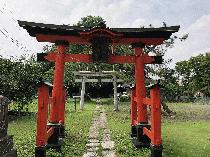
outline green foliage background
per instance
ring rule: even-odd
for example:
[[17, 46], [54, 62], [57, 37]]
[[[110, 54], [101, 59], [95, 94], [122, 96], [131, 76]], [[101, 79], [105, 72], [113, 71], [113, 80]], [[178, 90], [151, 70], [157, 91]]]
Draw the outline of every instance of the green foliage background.
[[[168, 64], [171, 60], [164, 61], [163, 65], [151, 66], [145, 66], [147, 84], [152, 82], [152, 76], [157, 76], [160, 78], [164, 88], [162, 90], [163, 96], [169, 101], [179, 101], [178, 97], [184, 95], [191, 97], [197, 92], [201, 92], [205, 94], [205, 96], [210, 96], [210, 52], [205, 54], [200, 55], [190, 58], [189, 60], [176, 63], [175, 69], [169, 68]], [[14, 58], [6, 59], [0, 56], [0, 94], [6, 96], [10, 99], [19, 103], [18, 109], [21, 110], [25, 104], [29, 103], [36, 95], [36, 80], [41, 77], [51, 82], [53, 81], [54, 63], [36, 62], [35, 56], [28, 58], [23, 56], [20, 58]], [[73, 88], [79, 88], [79, 84], [75, 84], [74, 81], [75, 77], [72, 72], [74, 71], [87, 70], [91, 71], [114, 70], [116, 71], [118, 77], [124, 80], [128, 84], [135, 83], [134, 76], [134, 65], [130, 64], [114, 64], [116, 65], [90, 63], [92, 64], [82, 63], [65, 63], [65, 76], [64, 83], [68, 88], [70, 96]], [[146, 53], [153, 53], [157, 55], [163, 55], [167, 52], [168, 48], [173, 47], [174, 41], [178, 39], [185, 40], [185, 39], [173, 36], [162, 45], [158, 46], [148, 46], [144, 49]], [[87, 16], [78, 21], [77, 26], [92, 27], [96, 27], [100, 23], [105, 21], [100, 16]], [[90, 45], [69, 45], [69, 53], [81, 53], [92, 54]], [[133, 51], [129, 45], [127, 46], [116, 46], [115, 53], [118, 54], [123, 54], [132, 55]], [[45, 53], [54, 51], [56, 49], [55, 45], [50, 46], [46, 46], [42, 48]], [[92, 84], [92, 86], [96, 86], [96, 84]]]

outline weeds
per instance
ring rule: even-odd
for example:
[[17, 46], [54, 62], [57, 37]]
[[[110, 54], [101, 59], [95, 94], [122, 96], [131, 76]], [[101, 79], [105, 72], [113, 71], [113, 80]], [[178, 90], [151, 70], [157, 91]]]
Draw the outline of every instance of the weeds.
[[[88, 136], [89, 126], [90, 128], [92, 117], [94, 107], [95, 109], [95, 104], [90, 102], [85, 104], [85, 109], [82, 111], [78, 110], [77, 112], [74, 111], [74, 107], [73, 102], [69, 102], [66, 106], [66, 122], [65, 120], [66, 126], [66, 131], [65, 146], [62, 147], [62, 152], [57, 152], [53, 150], [49, 151], [48, 149], [47, 154], [47, 156], [52, 157], [72, 157], [76, 156], [80, 157], [84, 154], [85, 150], [85, 146], [87, 142]], [[17, 119], [10, 122], [9, 125], [9, 134], [14, 135], [14, 140], [15, 146], [18, 152], [18, 156], [23, 157], [34, 157], [35, 138], [36, 132], [36, 118], [35, 114], [31, 114], [21, 117], [17, 117]], [[36, 106], [31, 106], [32, 109], [34, 109], [34, 112], [37, 111]], [[30, 111], [33, 111], [31, 108]], [[36, 105], [36, 103], [32, 104]], [[76, 107], [79, 108], [79, 106]]]

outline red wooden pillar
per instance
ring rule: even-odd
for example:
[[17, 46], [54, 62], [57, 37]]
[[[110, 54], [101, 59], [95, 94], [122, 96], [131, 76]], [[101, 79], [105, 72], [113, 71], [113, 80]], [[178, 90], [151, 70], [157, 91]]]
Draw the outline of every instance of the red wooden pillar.
[[131, 125], [134, 126], [136, 125], [137, 117], [137, 107], [135, 99], [136, 95], [136, 90], [135, 92], [136, 89], [134, 88], [136, 87], [132, 88], [131, 93], [131, 112], [130, 116], [131, 120]]
[[56, 52], [57, 52], [56, 56], [55, 65], [54, 76], [53, 87], [52, 96], [54, 100], [51, 106], [50, 121], [52, 123], [58, 123], [59, 121], [59, 105], [62, 105], [63, 101], [63, 88], [64, 72], [65, 58], [65, 54], [67, 47], [65, 42], [61, 42], [57, 44], [57, 48]]
[[60, 150], [61, 148], [62, 142], [61, 137], [64, 137], [64, 125], [61, 124], [64, 123], [63, 116], [61, 119], [61, 112], [64, 113], [63, 108], [64, 110], [64, 101], [63, 103], [64, 98], [63, 85], [64, 75], [65, 57], [65, 53], [67, 49], [68, 42], [62, 41], [58, 41], [56, 44], [57, 47], [56, 52], [55, 64], [54, 77], [53, 85], [52, 98], [53, 101], [52, 101], [50, 113], [50, 123], [48, 123], [48, 129], [53, 128], [53, 133], [49, 138], [47, 142], [47, 146], [53, 148]]
[[131, 108], [130, 106], [131, 110], [130, 112], [131, 126], [131, 137], [136, 137], [137, 132], [136, 129], [137, 115], [137, 104], [135, 98], [136, 100], [136, 89], [134, 86], [131, 90]]
[[38, 89], [38, 104], [37, 121], [37, 131], [36, 142], [36, 146], [42, 147], [40, 146], [45, 146], [46, 142], [47, 125], [48, 106], [49, 92], [49, 88], [47, 86], [43, 85], [41, 85]]
[[161, 104], [160, 87], [157, 85], [150, 90], [151, 108], [151, 142], [151, 151], [152, 157], [161, 157], [162, 155], [162, 147], [161, 130]]
[[65, 109], [66, 95], [66, 90], [64, 86], [62, 92], [63, 92], [63, 96], [61, 105], [59, 105], [59, 123], [60, 121], [63, 126], [65, 122]]
[[137, 121], [139, 123], [148, 123], [147, 108], [147, 106], [143, 104], [143, 98], [147, 97], [146, 96], [145, 78], [144, 73], [144, 60], [143, 58], [144, 54], [143, 49], [144, 45], [142, 44], [136, 44], [134, 47], [135, 54], [136, 56], [135, 67], [135, 71], [136, 87], [136, 91], [137, 109], [138, 111], [137, 116], [138, 114]]
[[65, 136], [65, 109], [66, 95], [66, 90], [64, 86], [62, 91], [61, 91], [63, 94], [62, 102], [61, 105], [60, 103], [58, 107], [59, 111], [59, 123], [60, 127], [59, 136], [60, 137], [64, 138]]
[[135, 126], [136, 130], [136, 138], [133, 139], [133, 142], [136, 147], [149, 147], [150, 143], [150, 138], [143, 134], [143, 128], [145, 127], [149, 127], [148, 122], [147, 107], [143, 102], [143, 98], [147, 97], [146, 96], [145, 78], [144, 71], [144, 51], [143, 53], [144, 44], [140, 43], [136, 43], [132, 45], [134, 49], [135, 53], [135, 71], [136, 89], [136, 95], [137, 113], [137, 121]]
[[39, 88], [38, 89], [38, 104], [37, 121], [37, 130], [36, 143], [36, 147], [35, 151], [36, 157], [38, 157], [45, 156], [46, 154], [45, 147], [47, 139], [47, 125], [48, 107], [49, 93], [49, 89], [47, 85], [41, 84]]

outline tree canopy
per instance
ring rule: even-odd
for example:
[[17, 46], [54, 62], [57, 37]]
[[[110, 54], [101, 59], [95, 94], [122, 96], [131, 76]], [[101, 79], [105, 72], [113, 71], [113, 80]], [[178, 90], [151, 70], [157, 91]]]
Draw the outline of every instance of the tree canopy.
[[180, 81], [180, 86], [182, 87], [183, 93], [184, 94], [188, 94], [186, 95], [192, 96], [197, 92], [201, 92], [206, 96], [210, 96], [210, 53], [205, 53], [207, 54], [201, 54], [197, 56], [193, 57], [192, 57], [188, 60], [183, 61], [179, 62], [176, 63], [175, 69], [177, 73], [179, 81]]
[[[174, 101], [176, 96], [183, 95], [193, 96], [195, 92], [203, 92], [206, 96], [210, 96], [210, 53], [208, 53], [192, 57], [188, 60], [176, 63], [176, 67], [173, 69], [168, 67], [168, 63], [172, 60], [166, 60], [163, 65], [153, 66], [146, 66], [147, 82], [151, 82], [152, 76], [156, 75], [163, 80], [162, 81], [164, 88], [162, 92], [168, 100]], [[50, 63], [36, 62], [35, 58], [33, 55], [29, 60], [24, 57], [17, 59], [16, 58], [6, 59], [0, 56], [0, 94], [7, 96], [11, 100], [17, 101], [21, 104], [25, 104], [34, 98], [36, 94], [36, 80], [41, 77], [52, 82], [53, 80], [54, 63]], [[78, 89], [80, 85], [74, 82], [75, 77], [72, 72], [74, 71], [87, 70], [91, 71], [114, 70], [116, 71], [118, 77], [122, 78], [127, 83], [135, 83], [134, 74], [134, 65], [130, 64], [115, 64], [114, 66], [109, 64], [99, 64], [93, 63], [89, 64], [85, 63], [65, 63], [65, 76], [64, 83], [68, 88], [69, 95], [74, 89]], [[152, 53], [158, 55], [163, 55], [167, 52], [168, 48], [173, 47], [174, 41], [178, 39], [184, 40], [188, 37], [182, 38], [173, 36], [162, 45], [158, 46], [148, 46], [144, 49], [146, 53]], [[87, 16], [78, 21], [77, 26], [92, 27], [98, 26], [102, 22], [106, 23], [103, 18], [98, 16]], [[92, 54], [90, 45], [73, 45], [72, 43], [69, 47], [68, 53], [81, 53]], [[115, 51], [116, 54], [133, 54], [133, 51], [130, 45], [116, 46]], [[46, 45], [43, 49], [43, 52], [51, 52], [55, 49], [55, 45], [49, 46]], [[96, 86], [96, 84], [92, 84], [91, 86]]]

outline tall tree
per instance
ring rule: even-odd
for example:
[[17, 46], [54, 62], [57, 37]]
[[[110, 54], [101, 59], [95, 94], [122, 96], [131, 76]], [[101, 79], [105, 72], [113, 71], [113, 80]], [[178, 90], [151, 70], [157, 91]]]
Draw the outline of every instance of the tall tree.
[[38, 63], [34, 61], [34, 58], [29, 59], [29, 60], [24, 57], [26, 56], [22, 56], [20, 59], [12, 58], [8, 59], [0, 58], [0, 87], [0, 94], [1, 94], [7, 97], [11, 100], [19, 102], [18, 109], [22, 109], [25, 104], [26, 104], [34, 98], [36, 91], [36, 82], [35, 80], [45, 74], [47, 67], [42, 64]]
[[179, 77], [180, 82], [181, 82], [183, 96], [184, 95], [187, 93], [187, 95], [192, 97], [196, 92], [201, 92], [207, 96], [210, 96], [210, 53], [205, 53], [207, 54], [201, 54], [197, 56], [193, 57], [192, 56], [189, 60], [183, 61], [176, 63], [175, 69]]

